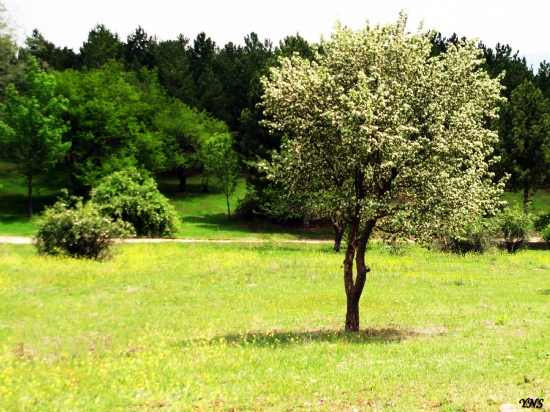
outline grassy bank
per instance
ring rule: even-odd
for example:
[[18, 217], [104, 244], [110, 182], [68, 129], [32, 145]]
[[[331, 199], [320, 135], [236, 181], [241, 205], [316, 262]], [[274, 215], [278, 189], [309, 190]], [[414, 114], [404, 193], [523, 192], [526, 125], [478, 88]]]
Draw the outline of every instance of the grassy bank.
[[147, 244], [119, 245], [114, 259], [104, 263], [37, 257], [32, 246], [5, 246], [0, 256], [0, 410], [170, 410], [384, 410], [495, 411], [501, 403], [516, 403], [524, 397], [545, 398], [550, 388], [550, 350], [547, 342], [550, 328], [550, 253], [541, 251], [524, 251], [515, 256], [500, 253], [461, 257], [437, 253], [411, 246], [400, 256], [390, 254], [380, 245], [368, 252], [371, 271], [361, 303], [363, 332], [349, 335], [342, 332], [345, 306], [341, 268], [342, 256], [330, 252], [330, 246], [272, 245], [229, 244]]

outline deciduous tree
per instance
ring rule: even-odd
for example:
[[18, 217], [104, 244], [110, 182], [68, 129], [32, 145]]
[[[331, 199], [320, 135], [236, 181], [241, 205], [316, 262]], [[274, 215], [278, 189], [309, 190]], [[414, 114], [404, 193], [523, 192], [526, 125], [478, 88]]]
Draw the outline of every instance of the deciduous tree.
[[70, 143], [63, 143], [62, 136], [68, 129], [68, 124], [60, 118], [67, 109], [68, 100], [55, 94], [56, 85], [54, 76], [47, 74], [39, 68], [37, 61], [34, 57], [30, 61], [29, 71], [25, 79], [26, 91], [22, 96], [11, 83], [6, 92], [6, 103], [1, 108], [4, 120], [0, 122], [0, 148], [5, 158], [12, 162], [16, 163], [20, 173], [26, 180], [28, 191], [28, 212], [30, 217], [34, 214], [32, 201], [34, 180], [37, 175], [45, 172], [52, 168], [70, 147]]
[[228, 217], [231, 218], [229, 198], [234, 192], [238, 182], [238, 178], [241, 176], [238, 156], [233, 149], [233, 140], [230, 134], [226, 133], [224, 134], [216, 134], [207, 141], [204, 148], [203, 156], [204, 168], [206, 173], [215, 178], [226, 198], [228, 214]]
[[165, 169], [166, 163], [163, 142], [149, 127], [158, 108], [156, 103], [163, 100], [157, 93], [158, 84], [144, 73], [142, 84], [137, 79], [135, 73], [124, 71], [123, 66], [111, 60], [101, 68], [82, 72], [70, 70], [56, 74], [59, 92], [72, 102], [67, 116], [71, 124], [71, 130], [66, 136], [66, 140], [72, 143], [71, 149], [57, 169], [58, 175], [64, 182], [65, 187], [70, 187], [76, 195], [84, 195], [103, 177], [132, 166], [155, 172]]
[[446, 52], [431, 58], [431, 33], [410, 34], [405, 29], [407, 17], [402, 13], [396, 24], [371, 27], [356, 31], [337, 25], [330, 39], [321, 41], [322, 52], [311, 62], [298, 56], [280, 59], [280, 67], [272, 68], [270, 78], [264, 78], [264, 109], [273, 119], [267, 123], [271, 130], [288, 132], [288, 136], [270, 163], [264, 162], [262, 166], [270, 179], [283, 185], [286, 195], [306, 198], [308, 210], [326, 216], [337, 214], [350, 225], [344, 264], [344, 283], [347, 299], [346, 330], [359, 330], [359, 302], [369, 271], [365, 258], [367, 244], [376, 230], [424, 240], [433, 236], [458, 231], [467, 222], [482, 213], [495, 210], [503, 185], [493, 183], [487, 159], [491, 157], [497, 133], [485, 128], [487, 119], [496, 117], [501, 88], [498, 79], [491, 79], [480, 67], [481, 59], [474, 43], [462, 41], [456, 46], [450, 43]]

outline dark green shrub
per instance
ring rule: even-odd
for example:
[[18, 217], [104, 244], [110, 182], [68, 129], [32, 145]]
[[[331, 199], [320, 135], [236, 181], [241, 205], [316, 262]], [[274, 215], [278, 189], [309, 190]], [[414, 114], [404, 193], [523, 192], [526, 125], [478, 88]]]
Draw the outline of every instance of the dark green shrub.
[[472, 223], [464, 227], [463, 231], [450, 236], [443, 242], [442, 249], [448, 251], [459, 254], [474, 253], [485, 253], [493, 244], [493, 239], [495, 235], [496, 228], [494, 219], [483, 218], [479, 218]]
[[498, 218], [499, 224], [500, 232], [504, 239], [504, 245], [509, 253], [514, 253], [521, 247], [524, 242], [528, 240], [528, 234], [527, 232], [532, 222], [530, 216], [517, 209], [506, 208]]
[[543, 213], [533, 218], [533, 224], [535, 229], [539, 231], [543, 231], [545, 228], [549, 226], [550, 222], [550, 213]]
[[133, 234], [133, 227], [123, 222], [115, 222], [101, 215], [98, 209], [93, 203], [83, 204], [81, 198], [73, 197], [69, 199], [62, 199], [53, 206], [46, 209], [39, 229], [34, 241], [40, 255], [57, 255], [82, 258], [96, 259], [100, 260], [109, 257], [109, 248], [116, 238], [123, 238]]
[[549, 242], [550, 242], [550, 225], [549, 225], [543, 229], [542, 232], [542, 237], [544, 241]]
[[117, 221], [122, 221], [132, 224], [138, 237], [173, 237], [179, 229], [179, 221], [175, 210], [166, 197], [158, 191], [156, 182], [151, 178], [145, 176], [133, 168], [132, 170], [116, 172], [104, 179], [91, 193], [91, 200], [98, 205], [100, 213]]

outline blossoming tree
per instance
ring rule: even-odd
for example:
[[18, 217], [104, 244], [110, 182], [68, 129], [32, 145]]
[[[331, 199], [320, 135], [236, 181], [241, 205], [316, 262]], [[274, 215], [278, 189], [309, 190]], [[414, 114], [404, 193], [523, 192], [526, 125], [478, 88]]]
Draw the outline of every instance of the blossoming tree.
[[266, 123], [271, 130], [288, 134], [279, 153], [274, 153], [271, 162], [259, 163], [270, 179], [283, 185], [287, 196], [299, 196], [306, 201], [310, 210], [326, 216], [337, 215], [350, 226], [344, 262], [344, 283], [347, 300], [346, 331], [359, 330], [359, 303], [369, 270], [365, 260], [366, 247], [374, 231], [380, 231], [422, 240], [460, 230], [466, 222], [482, 213], [495, 210], [503, 184], [494, 182], [488, 168], [497, 136], [495, 132], [487, 129], [488, 120], [498, 116], [497, 107], [501, 87], [498, 79], [491, 79], [480, 67], [479, 53], [473, 42], [463, 42], [437, 57], [430, 57], [430, 35], [420, 30], [416, 35], [406, 31], [407, 16], [402, 12], [396, 24], [364, 28], [356, 32], [337, 24], [329, 40], [322, 39], [315, 61], [310, 62], [296, 54], [290, 58], [280, 58], [280, 67], [272, 68], [269, 78], [264, 77], [263, 108], [272, 120]]

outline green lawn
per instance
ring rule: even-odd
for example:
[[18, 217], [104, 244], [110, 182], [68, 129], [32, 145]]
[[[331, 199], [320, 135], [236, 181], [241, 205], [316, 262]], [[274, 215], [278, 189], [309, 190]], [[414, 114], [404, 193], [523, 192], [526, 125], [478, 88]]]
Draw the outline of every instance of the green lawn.
[[377, 244], [366, 254], [372, 268], [361, 303], [362, 333], [342, 333], [345, 305], [340, 254], [331, 253], [330, 245], [312, 246], [270, 243], [262, 244], [146, 244], [118, 245], [113, 261], [101, 262], [38, 257], [32, 246], [5, 245], [0, 252], [0, 411], [223, 410], [287, 410], [496, 411], [503, 402], [518, 405], [521, 398], [548, 398], [550, 371], [550, 252], [524, 251], [513, 256], [499, 253], [461, 257], [433, 252], [411, 245], [398, 257]]
[[[234, 216], [228, 219], [226, 199], [224, 194], [211, 184], [208, 193], [204, 193], [198, 176], [188, 179], [185, 192], [181, 193], [178, 190], [178, 179], [168, 173], [159, 177], [159, 189], [169, 198], [176, 209], [181, 219], [181, 231], [177, 234], [179, 238], [218, 239], [253, 238], [268, 240], [295, 239], [331, 239], [333, 235], [332, 230], [329, 226], [313, 224], [310, 230], [303, 230], [299, 223], [293, 224], [276, 224], [268, 220], [256, 219], [252, 221], [245, 221]], [[246, 191], [245, 179], [241, 179], [235, 193], [230, 198], [231, 214], [237, 208], [238, 200], [244, 198]]]
[[[550, 190], [545, 189], [537, 191], [533, 196], [529, 196], [532, 202], [529, 206], [529, 211], [536, 214], [542, 213], [546, 213], [550, 212]], [[506, 192], [502, 199], [505, 200], [512, 206], [517, 207], [521, 209], [523, 208], [523, 192]]]

